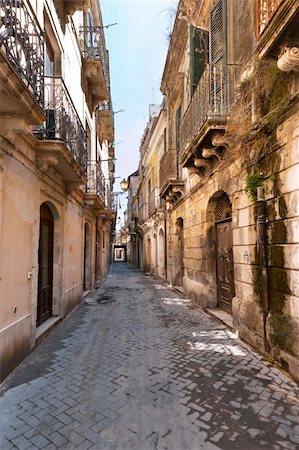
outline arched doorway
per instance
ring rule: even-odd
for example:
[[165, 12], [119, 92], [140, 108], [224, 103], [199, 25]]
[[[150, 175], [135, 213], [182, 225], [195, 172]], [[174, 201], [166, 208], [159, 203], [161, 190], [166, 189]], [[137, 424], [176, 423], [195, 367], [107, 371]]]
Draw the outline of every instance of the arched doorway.
[[182, 218], [178, 218], [176, 222], [176, 234], [177, 240], [176, 238], [177, 247], [175, 250], [176, 257], [175, 264], [175, 269], [176, 273], [174, 281], [175, 286], [183, 286], [184, 266], [184, 225], [183, 220]]
[[164, 261], [165, 263], [164, 240], [164, 233], [163, 229], [161, 229], [159, 230], [158, 241], [158, 275], [162, 277], [165, 275], [165, 267]]
[[153, 235], [152, 248], [152, 262], [151, 264], [152, 268], [152, 272], [153, 270], [156, 274], [157, 268], [157, 238], [156, 234]]
[[151, 240], [149, 236], [147, 239], [146, 262], [146, 270], [150, 270], [151, 266], [152, 257], [151, 244]]
[[215, 209], [216, 246], [216, 267], [217, 289], [217, 302], [219, 307], [231, 313], [232, 303], [232, 299], [234, 296], [234, 280], [233, 257], [232, 225], [232, 210], [230, 201], [227, 194], [223, 193], [217, 201]]
[[38, 288], [37, 311], [37, 316], [36, 321], [38, 327], [52, 316], [53, 288], [53, 248], [54, 226], [54, 219], [51, 211], [47, 204], [43, 203], [40, 207], [40, 226], [39, 239], [38, 262]]
[[88, 290], [91, 289], [91, 238], [90, 227], [88, 223], [85, 223], [84, 228], [84, 290]]

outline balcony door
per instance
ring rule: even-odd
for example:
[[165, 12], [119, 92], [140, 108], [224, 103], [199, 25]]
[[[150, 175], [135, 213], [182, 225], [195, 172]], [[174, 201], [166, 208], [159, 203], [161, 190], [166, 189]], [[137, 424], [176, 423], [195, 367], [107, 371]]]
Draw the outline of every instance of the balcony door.
[[218, 0], [218, 1], [210, 12], [209, 27], [209, 34], [210, 42], [209, 40], [210, 82], [210, 111], [212, 115], [221, 115], [226, 113], [227, 94], [226, 89], [226, 76], [227, 48], [227, 6], [226, 4], [227, 0]]
[[37, 326], [42, 324], [52, 316], [52, 302], [53, 280], [53, 247], [54, 225], [54, 220], [50, 209], [44, 202], [40, 208], [40, 229], [39, 240], [38, 263], [38, 289], [37, 312]]

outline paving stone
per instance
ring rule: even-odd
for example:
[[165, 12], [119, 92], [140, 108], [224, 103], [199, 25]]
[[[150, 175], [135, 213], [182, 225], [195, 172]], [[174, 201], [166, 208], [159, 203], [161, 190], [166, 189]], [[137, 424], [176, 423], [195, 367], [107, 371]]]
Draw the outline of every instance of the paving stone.
[[[18, 368], [0, 393], [0, 411], [6, 411], [0, 419], [1, 450], [13, 448], [12, 440], [19, 443], [19, 448], [47, 449], [146, 450], [158, 449], [185, 450], [249, 449], [254, 450], [295, 450], [298, 445], [298, 421], [299, 409], [294, 401], [298, 396], [298, 389], [294, 383], [245, 345], [230, 331], [190, 303], [184, 302], [179, 294], [163, 285], [163, 289], [157, 289], [158, 282], [126, 265], [116, 265], [110, 278], [101, 286], [102, 294], [117, 300], [109, 305], [94, 303], [79, 305]], [[35, 366], [40, 376], [35, 377]]]
[[30, 441], [23, 436], [18, 436], [18, 437], [12, 440], [12, 442], [16, 448], [17, 447], [20, 450], [24, 450], [30, 447], [32, 444]]
[[50, 443], [48, 439], [47, 439], [41, 434], [39, 433], [30, 438], [31, 442], [38, 448], [41, 449]]

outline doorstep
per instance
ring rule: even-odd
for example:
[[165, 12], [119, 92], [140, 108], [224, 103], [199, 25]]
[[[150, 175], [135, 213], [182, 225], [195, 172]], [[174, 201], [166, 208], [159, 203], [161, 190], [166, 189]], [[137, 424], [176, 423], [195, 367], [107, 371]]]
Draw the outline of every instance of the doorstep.
[[233, 319], [232, 314], [229, 313], [219, 308], [205, 308], [205, 310], [207, 313], [213, 317], [214, 317], [223, 323], [227, 326], [232, 330], [233, 330]]
[[182, 286], [177, 285], [173, 285], [172, 287], [179, 292], [183, 294], [184, 294], [184, 290]]
[[82, 297], [83, 299], [92, 291], [90, 289], [88, 290], [83, 291]]
[[39, 345], [40, 343], [52, 330], [62, 319], [62, 317], [60, 316], [54, 316], [56, 317], [52, 317], [38, 327], [36, 329], [36, 336], [35, 345]]

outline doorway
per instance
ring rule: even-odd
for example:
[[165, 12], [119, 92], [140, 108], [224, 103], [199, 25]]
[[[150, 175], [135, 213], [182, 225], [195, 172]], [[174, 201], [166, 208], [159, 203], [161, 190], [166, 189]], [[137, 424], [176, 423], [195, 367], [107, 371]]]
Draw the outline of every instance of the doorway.
[[85, 223], [84, 228], [84, 290], [88, 290], [91, 289], [91, 238], [90, 227], [88, 223]]
[[36, 322], [38, 327], [52, 316], [53, 288], [53, 247], [54, 225], [54, 219], [51, 211], [47, 204], [43, 203], [40, 208], [40, 230], [39, 239], [38, 262], [38, 288], [37, 311], [37, 317]]
[[175, 279], [174, 281], [176, 286], [183, 286], [184, 266], [184, 223], [182, 218], [178, 218], [176, 222], [176, 231], [177, 241], [176, 256], [175, 260], [176, 262], [175, 266], [176, 274]]
[[217, 202], [215, 213], [216, 239], [216, 269], [218, 306], [224, 310], [231, 313], [232, 307], [232, 299], [234, 296], [234, 277], [233, 258], [232, 235], [232, 213], [230, 201], [225, 193]]

